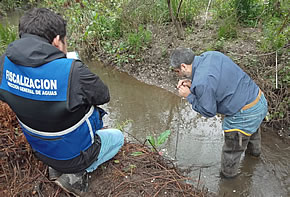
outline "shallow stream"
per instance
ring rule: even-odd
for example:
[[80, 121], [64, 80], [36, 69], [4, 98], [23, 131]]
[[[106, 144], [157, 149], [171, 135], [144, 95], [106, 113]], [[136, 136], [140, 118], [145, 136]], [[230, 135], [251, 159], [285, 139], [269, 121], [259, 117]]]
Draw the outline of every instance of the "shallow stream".
[[[191, 106], [183, 99], [172, 93], [161, 88], [143, 83], [128, 75], [98, 63], [88, 63], [91, 70], [99, 76], [108, 85], [111, 95], [111, 101], [103, 107], [108, 113], [104, 120], [107, 126], [123, 125], [126, 137], [131, 140], [137, 139], [143, 143], [147, 136], [158, 136], [164, 131], [169, 129], [171, 134], [166, 142], [160, 148], [163, 154], [176, 161], [177, 166], [184, 170], [184, 174], [192, 178], [192, 183], [200, 188], [204, 186], [219, 196], [264, 196], [268, 197], [285, 196], [290, 196], [290, 178], [289, 174], [290, 170], [290, 146], [282, 143], [280, 139], [273, 135], [268, 131], [263, 131], [262, 154], [260, 158], [248, 157], [250, 156], [243, 157], [240, 169], [241, 173], [237, 178], [228, 180], [221, 179], [219, 175], [221, 150], [223, 143], [223, 133], [221, 127], [221, 117], [207, 118], [202, 117], [191, 109]], [[199, 176], [201, 182], [198, 184]]]

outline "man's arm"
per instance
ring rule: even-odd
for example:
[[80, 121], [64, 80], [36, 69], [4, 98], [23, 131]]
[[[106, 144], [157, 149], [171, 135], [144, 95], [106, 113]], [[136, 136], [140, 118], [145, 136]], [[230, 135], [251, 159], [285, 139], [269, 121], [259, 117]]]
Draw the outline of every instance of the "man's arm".
[[[5, 56], [5, 54], [3, 54], [0, 58], [0, 85], [1, 85], [3, 74], [3, 67]], [[0, 100], [3, 101], [4, 101], [4, 99], [2, 95], [0, 93]]]
[[203, 86], [198, 86], [200, 87], [192, 87], [190, 90], [191, 92], [186, 98], [191, 105], [192, 105], [192, 109], [198, 112], [202, 115], [206, 117], [212, 117], [216, 115], [217, 111], [216, 99], [215, 98], [214, 91], [208, 88]]
[[95, 105], [101, 105], [106, 103], [110, 101], [110, 97], [109, 90], [108, 88], [98, 76], [90, 71], [88, 67], [80, 61], [75, 61], [74, 65], [73, 66], [71, 75], [70, 79], [70, 83], [71, 87], [70, 86], [69, 100], [70, 98], [69, 105], [70, 109], [72, 109], [78, 105], [82, 104]]

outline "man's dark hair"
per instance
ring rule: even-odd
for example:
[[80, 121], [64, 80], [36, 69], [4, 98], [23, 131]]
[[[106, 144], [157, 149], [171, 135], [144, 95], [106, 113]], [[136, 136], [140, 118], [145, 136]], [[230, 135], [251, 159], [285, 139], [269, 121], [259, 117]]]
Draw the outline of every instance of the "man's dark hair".
[[170, 59], [171, 66], [174, 68], [180, 68], [181, 64], [183, 63], [189, 65], [191, 65], [193, 61], [195, 56], [192, 50], [188, 48], [176, 48], [172, 53]]
[[41, 37], [44, 38], [50, 42], [48, 43], [52, 43], [54, 38], [58, 35], [59, 35], [61, 40], [64, 41], [64, 37], [66, 36], [66, 20], [64, 20], [62, 16], [46, 8], [33, 8], [27, 12], [20, 18], [19, 25], [19, 37], [26, 33], [36, 35]]

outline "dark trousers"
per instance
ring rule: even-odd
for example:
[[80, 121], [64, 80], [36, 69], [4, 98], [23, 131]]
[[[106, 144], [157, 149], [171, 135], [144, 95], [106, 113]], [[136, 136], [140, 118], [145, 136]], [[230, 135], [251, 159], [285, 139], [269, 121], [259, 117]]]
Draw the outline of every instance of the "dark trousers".
[[261, 133], [259, 128], [255, 133], [250, 136], [247, 136], [237, 131], [230, 132], [226, 132], [225, 134], [224, 143], [222, 151], [221, 162], [221, 172], [223, 176], [228, 177], [235, 177], [238, 173], [239, 166], [240, 164], [240, 160], [242, 153], [246, 151], [247, 154], [250, 154], [257, 157], [260, 155], [261, 151]]

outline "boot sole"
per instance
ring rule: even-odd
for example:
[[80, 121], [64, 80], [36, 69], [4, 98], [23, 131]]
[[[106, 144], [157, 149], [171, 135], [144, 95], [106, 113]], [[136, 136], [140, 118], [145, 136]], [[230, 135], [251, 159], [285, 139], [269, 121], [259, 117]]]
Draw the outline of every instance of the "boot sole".
[[48, 174], [48, 178], [50, 181], [54, 181], [60, 177], [63, 173], [60, 172], [51, 168], [52, 167], [49, 167]]
[[232, 179], [236, 178], [239, 174], [239, 173], [232, 175], [227, 175], [222, 172], [220, 172], [220, 177], [226, 179]]
[[69, 193], [72, 194], [77, 197], [80, 197], [80, 195], [73, 192], [74, 191], [70, 191], [66, 188], [69, 187], [68, 185], [64, 184], [59, 181], [58, 182], [58, 178], [57, 180], [53, 181], [64, 190]]

